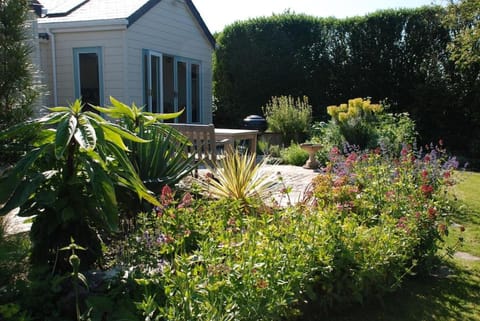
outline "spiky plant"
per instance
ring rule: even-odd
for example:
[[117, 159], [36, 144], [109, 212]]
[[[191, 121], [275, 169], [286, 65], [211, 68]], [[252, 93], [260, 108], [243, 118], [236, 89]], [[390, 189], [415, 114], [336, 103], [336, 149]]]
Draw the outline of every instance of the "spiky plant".
[[242, 154], [237, 151], [228, 151], [217, 163], [215, 167], [209, 169], [214, 173], [212, 177], [199, 181], [207, 195], [213, 198], [220, 199], [232, 199], [240, 202], [245, 206], [251, 205], [260, 201], [261, 203], [270, 198], [278, 182], [274, 173], [267, 172], [261, 169], [266, 163], [266, 159], [256, 164], [256, 154]]

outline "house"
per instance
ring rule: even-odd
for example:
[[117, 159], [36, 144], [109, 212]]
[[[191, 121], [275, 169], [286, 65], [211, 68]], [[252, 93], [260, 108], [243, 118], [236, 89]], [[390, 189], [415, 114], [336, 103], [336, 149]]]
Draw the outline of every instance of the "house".
[[83, 102], [98, 105], [108, 105], [110, 96], [128, 104], [135, 103], [139, 106], [145, 105], [150, 112], [174, 112], [186, 107], [186, 112], [176, 121], [188, 123], [212, 123], [212, 54], [215, 47], [215, 41], [191, 0], [36, 0], [35, 11], [41, 16], [36, 20], [38, 25], [40, 66], [48, 92], [43, 101], [46, 106], [60, 106], [68, 104], [78, 98], [82, 98]]

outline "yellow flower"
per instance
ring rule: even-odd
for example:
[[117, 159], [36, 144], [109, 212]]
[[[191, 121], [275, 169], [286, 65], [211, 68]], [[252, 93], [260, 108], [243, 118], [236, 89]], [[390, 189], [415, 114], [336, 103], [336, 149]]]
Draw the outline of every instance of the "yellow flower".
[[338, 119], [340, 122], [344, 122], [348, 120], [349, 116], [347, 112], [340, 112], [338, 115]]
[[337, 108], [338, 110], [337, 106], [333, 105], [332, 106], [328, 106], [327, 108], [327, 112], [331, 117], [335, 118], [336, 114], [337, 116], [338, 111]]

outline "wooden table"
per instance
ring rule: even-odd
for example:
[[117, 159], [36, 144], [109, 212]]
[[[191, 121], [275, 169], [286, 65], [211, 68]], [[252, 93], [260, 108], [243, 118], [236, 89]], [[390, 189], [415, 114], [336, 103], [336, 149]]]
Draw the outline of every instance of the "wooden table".
[[215, 128], [215, 135], [216, 141], [219, 141], [227, 139], [228, 140], [227, 144], [233, 148], [235, 145], [235, 141], [240, 140], [250, 140], [249, 149], [249, 153], [256, 153], [257, 139], [258, 130], [234, 129], [219, 128]]

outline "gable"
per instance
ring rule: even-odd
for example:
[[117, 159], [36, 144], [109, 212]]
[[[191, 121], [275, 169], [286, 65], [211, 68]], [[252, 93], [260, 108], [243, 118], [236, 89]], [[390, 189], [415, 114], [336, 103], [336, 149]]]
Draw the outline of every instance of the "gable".
[[[63, 27], [67, 25], [74, 28], [76, 24], [85, 26], [86, 21], [92, 28], [96, 25], [103, 25], [110, 20], [121, 24], [125, 24], [127, 28], [134, 24], [159, 3], [162, 1], [172, 1], [170, 0], [38, 0], [45, 12], [45, 16], [38, 20], [40, 26], [44, 25], [48, 27], [54, 26]], [[198, 11], [191, 0], [183, 0], [186, 4], [196, 21], [212, 47], [215, 47], [215, 40], [201, 17]], [[176, 2], [182, 0], [172, 0]]]

